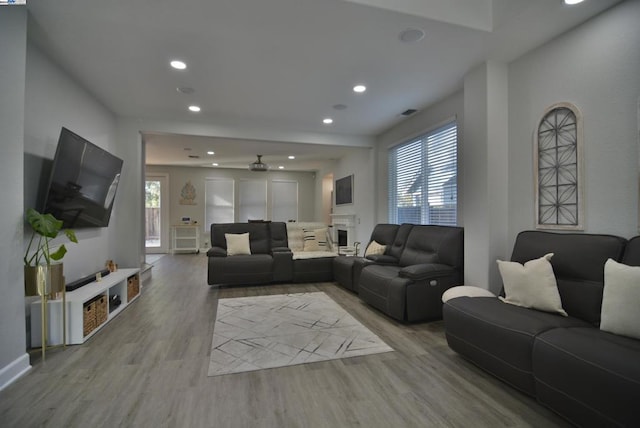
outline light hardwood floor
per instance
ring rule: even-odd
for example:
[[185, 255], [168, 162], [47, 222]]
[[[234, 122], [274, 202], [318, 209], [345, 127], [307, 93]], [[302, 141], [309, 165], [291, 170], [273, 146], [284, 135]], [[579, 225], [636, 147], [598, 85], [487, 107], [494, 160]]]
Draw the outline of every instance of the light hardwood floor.
[[[461, 358], [447, 347], [442, 322], [407, 325], [399, 324], [364, 304], [353, 294], [332, 283], [264, 286], [240, 288], [212, 289], [206, 283], [206, 256], [202, 255], [167, 255], [156, 262], [152, 280], [144, 288], [141, 297], [85, 344], [51, 351], [43, 364], [33, 352], [31, 371], [0, 393], [0, 427], [101, 427], [457, 427], [564, 427], [569, 425], [535, 401], [495, 379]], [[215, 377], [206, 377], [218, 298], [306, 291], [323, 291], [396, 350], [390, 353]]]

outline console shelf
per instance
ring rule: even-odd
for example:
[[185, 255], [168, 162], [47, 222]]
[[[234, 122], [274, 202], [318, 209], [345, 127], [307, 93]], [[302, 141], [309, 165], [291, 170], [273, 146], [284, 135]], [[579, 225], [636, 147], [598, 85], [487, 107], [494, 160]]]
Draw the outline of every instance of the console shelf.
[[[99, 281], [94, 281], [75, 290], [66, 293], [67, 317], [67, 344], [82, 344], [115, 317], [140, 295], [139, 269], [135, 268], [120, 269], [104, 277]], [[63, 341], [63, 322], [62, 299], [47, 301], [47, 346], [60, 345]], [[41, 322], [40, 299], [31, 303], [31, 347], [41, 347]], [[109, 311], [109, 301], [115, 295], [120, 296], [121, 304]], [[102, 298], [106, 299], [106, 307]]]

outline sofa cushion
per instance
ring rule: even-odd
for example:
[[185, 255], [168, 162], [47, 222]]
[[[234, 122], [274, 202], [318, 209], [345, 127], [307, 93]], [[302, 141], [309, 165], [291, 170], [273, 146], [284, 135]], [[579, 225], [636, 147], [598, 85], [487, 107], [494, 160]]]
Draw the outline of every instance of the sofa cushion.
[[446, 264], [456, 269], [461, 269], [463, 265], [463, 229], [458, 227], [427, 225], [414, 225], [409, 232], [405, 245], [399, 260], [400, 266], [407, 266], [415, 264], [430, 263], [437, 263]]
[[556, 312], [567, 317], [567, 313], [562, 309], [561, 302], [552, 266], [549, 261], [554, 254], [550, 253], [540, 258], [528, 261], [524, 265], [517, 262], [509, 262], [497, 260], [498, 267], [503, 281], [505, 292], [505, 297], [499, 297], [503, 302], [519, 306], [550, 312]]
[[560, 328], [547, 331], [537, 337], [533, 350], [533, 368], [538, 399], [544, 404], [568, 418], [579, 426], [640, 426], [640, 413], [638, 409], [640, 396], [640, 341], [633, 339], [601, 331], [596, 328]]
[[271, 246], [270, 239], [270, 223], [259, 222], [261, 223], [215, 223], [211, 225], [211, 247], [217, 247], [226, 248], [226, 243], [225, 234], [230, 233], [234, 234], [249, 233], [250, 248], [251, 254], [266, 254], [270, 253]]
[[249, 233], [237, 234], [231, 234], [227, 233], [225, 235], [227, 251], [227, 256], [242, 255], [247, 255], [251, 253], [249, 242]]
[[491, 297], [460, 297], [446, 301], [443, 307], [447, 341], [452, 349], [466, 357], [481, 367], [515, 387], [531, 395], [535, 394], [531, 357], [535, 337], [544, 332], [557, 327], [581, 327], [590, 326], [587, 322], [571, 317], [564, 317], [558, 314], [544, 312], [503, 303], [499, 299]]
[[571, 316], [578, 317], [597, 325], [600, 320], [600, 314], [604, 276], [604, 271], [603, 267], [607, 259], [620, 260], [626, 243], [624, 238], [610, 235], [571, 233], [558, 233], [538, 231], [523, 231], [517, 236], [512, 255], [511, 260], [522, 263], [541, 257], [548, 253], [554, 253], [551, 263], [555, 274], [563, 308]]
[[383, 245], [374, 240], [374, 241], [370, 242], [365, 251], [365, 257], [377, 255], [384, 255], [385, 251], [387, 247], [386, 245]]
[[404, 267], [398, 271], [398, 275], [404, 278], [408, 278], [414, 281], [420, 281], [428, 279], [434, 279], [443, 276], [450, 276], [455, 273], [455, 270], [450, 266], [442, 264], [432, 263], [427, 264], [417, 264]]
[[604, 272], [605, 277], [600, 330], [640, 339], [640, 267], [634, 266], [627, 266], [610, 259], [605, 263]]

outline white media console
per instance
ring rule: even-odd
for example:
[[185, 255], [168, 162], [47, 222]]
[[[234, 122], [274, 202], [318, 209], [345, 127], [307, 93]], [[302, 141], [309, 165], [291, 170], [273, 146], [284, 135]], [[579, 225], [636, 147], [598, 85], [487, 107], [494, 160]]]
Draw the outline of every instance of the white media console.
[[[67, 331], [66, 340], [67, 344], [82, 344], [122, 311], [140, 295], [140, 286], [139, 269], [135, 268], [120, 269], [105, 276], [99, 281], [92, 282], [72, 291], [66, 293], [67, 319]], [[47, 301], [47, 346], [59, 345], [63, 343], [63, 322], [62, 299]], [[31, 347], [40, 347], [42, 342], [41, 325], [41, 300], [36, 300], [31, 305]], [[120, 296], [121, 303], [110, 311], [109, 300], [115, 295]]]

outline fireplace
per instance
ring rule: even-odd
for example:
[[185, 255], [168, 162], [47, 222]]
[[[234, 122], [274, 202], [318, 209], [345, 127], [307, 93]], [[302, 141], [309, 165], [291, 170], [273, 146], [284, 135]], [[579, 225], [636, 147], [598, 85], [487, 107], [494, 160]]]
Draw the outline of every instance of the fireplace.
[[348, 244], [348, 230], [342, 229], [337, 229], [337, 238], [338, 246], [342, 247], [343, 246], [347, 246]]

